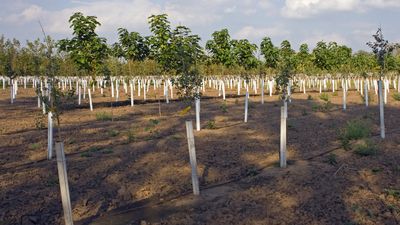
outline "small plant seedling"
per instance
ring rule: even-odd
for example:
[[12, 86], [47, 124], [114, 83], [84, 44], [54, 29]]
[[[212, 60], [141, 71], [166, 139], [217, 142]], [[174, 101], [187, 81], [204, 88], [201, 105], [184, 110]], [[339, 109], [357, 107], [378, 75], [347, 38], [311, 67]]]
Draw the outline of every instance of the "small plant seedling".
[[393, 99], [396, 101], [400, 101], [400, 93], [394, 93], [393, 95]]
[[41, 144], [39, 143], [32, 143], [31, 145], [30, 143], [29, 149], [35, 150], [36, 149], [40, 148], [41, 146]]
[[308, 114], [308, 113], [304, 108], [302, 111], [302, 116], [307, 116]]
[[310, 95], [308, 95], [307, 100], [310, 100], [308, 101], [313, 100], [313, 97]]
[[323, 93], [320, 95], [320, 99], [326, 102], [330, 101], [329, 100], [329, 95], [327, 93]]
[[338, 96], [338, 92], [334, 92], [333, 91], [332, 96], [336, 96], [334, 97]]
[[355, 146], [355, 150], [354, 153], [361, 156], [365, 156], [376, 155], [378, 150], [376, 146], [369, 140], [367, 140], [363, 143], [359, 144]]
[[97, 152], [101, 150], [101, 148], [97, 146], [93, 146], [89, 148], [88, 152]]
[[372, 171], [372, 173], [378, 173], [383, 171], [383, 169], [381, 168], [374, 168], [370, 171]]
[[96, 120], [101, 121], [111, 121], [112, 119], [112, 115], [110, 113], [104, 112], [99, 112], [97, 113], [96, 114]]
[[313, 104], [312, 106], [312, 110], [313, 112], [317, 112], [319, 110], [320, 106], [317, 104]]
[[35, 124], [35, 128], [39, 130], [41, 130], [45, 128], [46, 127], [45, 122], [45, 115], [42, 114], [44, 113], [40, 113], [36, 115], [34, 119]]
[[156, 119], [150, 119], [150, 121], [149, 122], [153, 125], [158, 125], [160, 121]]
[[136, 141], [136, 137], [134, 132], [131, 128], [129, 131], [128, 129], [127, 136], [127, 142], [130, 143], [134, 142]]
[[100, 152], [103, 154], [109, 154], [113, 153], [113, 150], [109, 148], [105, 148], [107, 149], [104, 149]]
[[206, 125], [206, 129], [216, 129], [215, 121], [213, 120], [209, 120], [211, 121], [208, 121]]
[[50, 187], [51, 187], [55, 186], [59, 184], [59, 180], [57, 178], [51, 177], [49, 179], [45, 181], [45, 186]]
[[371, 125], [367, 122], [359, 120], [350, 120], [346, 125], [339, 133], [339, 139], [341, 140], [343, 148], [347, 149], [350, 140], [357, 140], [369, 137], [371, 133]]
[[81, 153], [80, 156], [82, 157], [86, 157], [86, 158], [94, 156], [92, 154], [88, 152], [83, 152], [85, 153]]
[[337, 158], [336, 154], [332, 153], [330, 153], [327, 157], [326, 161], [325, 162], [331, 165], [337, 165], [338, 161], [337, 163]]
[[223, 113], [227, 113], [228, 112], [227, 109], [226, 101], [224, 101], [220, 107], [220, 109], [221, 109]]
[[385, 191], [386, 195], [391, 196], [392, 196], [397, 199], [400, 199], [400, 190], [390, 189], [385, 189]]
[[114, 137], [118, 136], [119, 135], [119, 131], [115, 130], [109, 130], [108, 133], [109, 136]]

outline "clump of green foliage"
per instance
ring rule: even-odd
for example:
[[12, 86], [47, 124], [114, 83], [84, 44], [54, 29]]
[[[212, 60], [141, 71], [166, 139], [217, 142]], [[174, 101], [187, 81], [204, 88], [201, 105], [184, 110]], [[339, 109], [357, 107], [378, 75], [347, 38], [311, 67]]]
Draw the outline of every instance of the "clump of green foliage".
[[228, 111], [227, 110], [227, 106], [225, 100], [220, 107], [220, 109], [221, 109], [223, 113], [227, 113]]
[[45, 128], [46, 127], [45, 122], [45, 115], [43, 113], [39, 113], [35, 116], [34, 120], [35, 124], [35, 128], [39, 130], [41, 130]]
[[213, 120], [209, 120], [206, 125], [206, 129], [216, 129], [215, 121]]
[[400, 190], [390, 189], [385, 189], [385, 193], [390, 196], [393, 196], [395, 198], [400, 199]]
[[136, 140], [136, 136], [134, 130], [130, 129], [129, 131], [128, 129], [127, 136], [127, 142], [130, 143], [135, 142]]
[[120, 132], [116, 130], [112, 129], [113, 130], [110, 130], [107, 132], [109, 136], [114, 137], [118, 136]]
[[378, 150], [377, 146], [372, 143], [372, 141], [368, 140], [367, 140], [362, 143], [356, 145], [355, 148], [354, 153], [361, 156], [365, 156], [376, 155]]
[[349, 149], [350, 148], [349, 143], [351, 140], [357, 140], [369, 137], [371, 134], [371, 126], [368, 122], [360, 120], [352, 120], [348, 122], [347, 122], [346, 126], [342, 129], [340, 130], [339, 134], [339, 138], [342, 144], [342, 145], [345, 149]]
[[319, 97], [320, 99], [326, 102], [330, 101], [329, 100], [329, 95], [326, 93], [322, 93]]
[[327, 157], [325, 161], [327, 163], [333, 165], [337, 165], [338, 161], [337, 163], [337, 158], [336, 154], [332, 153], [330, 153]]
[[393, 99], [397, 101], [400, 101], [400, 93], [394, 93], [393, 95]]
[[96, 120], [101, 121], [111, 121], [112, 119], [112, 114], [105, 112], [100, 112], [96, 113]]

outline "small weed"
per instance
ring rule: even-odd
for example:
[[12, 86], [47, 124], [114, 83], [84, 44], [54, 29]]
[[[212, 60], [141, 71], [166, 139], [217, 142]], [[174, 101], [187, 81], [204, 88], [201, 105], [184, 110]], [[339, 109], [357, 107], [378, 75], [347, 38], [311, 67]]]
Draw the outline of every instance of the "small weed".
[[130, 143], [134, 142], [136, 141], [136, 137], [134, 131], [132, 130], [128, 130], [127, 135], [127, 142]]
[[34, 120], [35, 124], [35, 128], [39, 130], [41, 130], [45, 128], [46, 127], [45, 122], [45, 115], [42, 114], [44, 113], [39, 113], [35, 116]]
[[310, 95], [308, 95], [307, 100], [310, 100], [308, 101], [313, 100], [313, 97]]
[[119, 135], [119, 131], [115, 130], [110, 130], [107, 132], [110, 137], [115, 137]]
[[312, 110], [313, 112], [317, 112], [318, 111], [320, 106], [316, 104], [313, 104], [312, 106]]
[[159, 124], [160, 121], [156, 119], [151, 119], [149, 120], [150, 124], [151, 124], [155, 126]]
[[378, 173], [383, 171], [383, 169], [381, 168], [373, 168], [371, 171], [374, 173]]
[[332, 96], [336, 96], [334, 97], [338, 96], [338, 92], [334, 92], [333, 91]]
[[49, 178], [49, 179], [45, 181], [45, 186], [50, 187], [52, 187], [58, 185], [59, 183], [58, 179], [53, 177], [54, 178]]
[[75, 139], [71, 138], [69, 140], [68, 138], [66, 142], [69, 144], [73, 144], [77, 141]]
[[332, 153], [330, 153], [327, 157], [326, 161], [325, 162], [331, 165], [337, 165], [337, 158], [336, 154]]
[[93, 146], [89, 148], [88, 151], [89, 152], [93, 152], [91, 153], [97, 152], [101, 150], [101, 148], [97, 146]]
[[239, 100], [237, 99], [235, 99], [235, 104], [238, 105], [239, 104]]
[[94, 156], [92, 154], [88, 152], [83, 152], [85, 153], [81, 153], [80, 156], [83, 157], [88, 157], [86, 158], [91, 157]]
[[35, 150], [36, 149], [40, 148], [41, 146], [41, 144], [39, 143], [32, 143], [31, 145], [30, 143], [29, 149]]
[[111, 121], [112, 119], [112, 115], [110, 113], [104, 112], [99, 112], [97, 113], [96, 114], [96, 120], [101, 121]]
[[358, 144], [355, 146], [355, 150], [354, 153], [361, 156], [365, 156], [376, 155], [378, 150], [377, 148], [371, 141], [367, 140], [364, 143]]
[[400, 93], [394, 93], [393, 95], [393, 99], [396, 101], [400, 101]]
[[385, 191], [386, 195], [391, 196], [392, 196], [397, 199], [400, 199], [400, 190], [390, 189], [385, 189]]
[[394, 212], [400, 212], [400, 208], [397, 207], [397, 206], [389, 204], [388, 206], [387, 204], [387, 206], [389, 210], [389, 211], [393, 213]]
[[333, 105], [330, 101], [326, 101], [324, 104], [319, 107], [319, 110], [322, 112], [326, 112], [330, 111], [333, 107]]
[[206, 125], [206, 129], [216, 129], [215, 121], [213, 120], [209, 120], [211, 121], [208, 121]]
[[307, 116], [308, 114], [308, 113], [304, 108], [302, 111], [302, 116]]
[[364, 138], [369, 137], [371, 133], [371, 125], [368, 123], [364, 121], [358, 120], [352, 120], [348, 122], [347, 122], [346, 126], [341, 130], [339, 135], [339, 139], [344, 140], [358, 140]]
[[326, 93], [322, 93], [319, 97], [320, 99], [326, 102], [330, 101], [329, 100], [329, 95]]
[[100, 152], [103, 154], [109, 154], [113, 153], [113, 150], [109, 148], [107, 148], [103, 150]]
[[227, 110], [227, 106], [225, 100], [220, 107], [220, 109], [221, 109], [223, 113], [227, 113], [228, 111]]

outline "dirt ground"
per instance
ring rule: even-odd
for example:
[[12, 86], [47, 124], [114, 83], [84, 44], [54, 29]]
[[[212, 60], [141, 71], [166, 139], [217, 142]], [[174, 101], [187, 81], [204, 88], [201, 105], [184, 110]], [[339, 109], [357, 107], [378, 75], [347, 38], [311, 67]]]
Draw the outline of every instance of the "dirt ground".
[[[150, 90], [146, 105], [135, 92], [135, 107], [129, 105], [128, 96], [121, 88], [119, 103], [109, 97], [101, 97], [98, 90], [94, 93], [94, 112], [89, 111], [88, 98], [84, 99], [81, 106], [66, 106], [61, 117], [61, 128], [58, 134], [64, 142], [74, 220], [76, 224], [324, 224], [368, 225], [379, 224], [391, 225], [400, 224], [400, 102], [396, 102], [390, 95], [385, 110], [386, 139], [379, 138], [379, 113], [376, 96], [371, 92], [371, 105], [366, 109], [358, 92], [349, 91], [347, 111], [341, 110], [342, 93], [326, 92], [332, 104], [329, 108], [319, 107], [326, 105], [318, 92], [298, 93], [294, 94], [288, 109], [288, 166], [285, 170], [278, 167], [280, 116], [281, 101], [275, 96], [265, 96], [265, 104], [261, 104], [261, 96], [250, 96], [248, 123], [244, 123], [244, 97], [236, 97], [236, 90], [228, 90], [228, 99], [223, 101], [216, 91], [208, 90], [201, 102], [201, 132], [194, 131], [200, 186], [200, 197], [192, 196], [191, 175], [185, 125], [186, 120], [195, 120], [194, 107], [185, 114], [181, 111], [186, 107], [182, 102], [173, 101], [169, 104], [156, 99], [161, 95]], [[9, 89], [0, 91], [0, 224], [63, 224], [63, 218], [56, 160], [47, 160], [47, 121], [38, 107], [33, 90], [20, 88], [16, 101], [12, 106], [9, 102]], [[373, 132], [370, 139], [378, 148], [377, 155], [361, 156], [352, 151], [343, 149], [337, 135], [347, 122], [356, 119], [370, 122]]]

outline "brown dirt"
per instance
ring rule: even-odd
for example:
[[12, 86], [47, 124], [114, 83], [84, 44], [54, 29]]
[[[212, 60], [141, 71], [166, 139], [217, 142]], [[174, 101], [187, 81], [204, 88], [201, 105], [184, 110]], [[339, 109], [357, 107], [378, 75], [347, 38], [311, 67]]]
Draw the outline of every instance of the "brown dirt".
[[[184, 121], [189, 119], [194, 120], [194, 110], [183, 116], [179, 112], [186, 107], [183, 103], [174, 101], [169, 104], [161, 103], [162, 117], [159, 116], [156, 94], [151, 92], [147, 99], [155, 102], [130, 106], [109, 107], [111, 99], [100, 95], [97, 89], [94, 95], [95, 111], [90, 112], [86, 98], [81, 107], [70, 108], [61, 115], [61, 134], [65, 148], [74, 220], [79, 224], [364, 224], [400, 224], [400, 198], [389, 190], [400, 190], [400, 119], [399, 114], [400, 104], [390, 97], [385, 109], [387, 137], [384, 141], [379, 138], [379, 113], [375, 94], [369, 109], [365, 108], [358, 93], [351, 91], [348, 97], [348, 111], [342, 112], [341, 107], [341, 92], [336, 97], [329, 92], [333, 106], [328, 112], [315, 111], [317, 105], [323, 105], [316, 92], [310, 93], [314, 100], [307, 100], [307, 95], [296, 93], [289, 107], [288, 130], [288, 152], [289, 164], [287, 169], [276, 168], [279, 147], [280, 103], [277, 96], [265, 96], [266, 103], [261, 105], [259, 96], [250, 97], [249, 122], [243, 124], [244, 98], [227, 98], [225, 113], [222, 98], [202, 100], [201, 117], [202, 131], [195, 133], [197, 160], [199, 168], [201, 196], [196, 198], [191, 195], [191, 184], [189, 160]], [[56, 160], [46, 161], [47, 129], [38, 130], [34, 124], [42, 119], [46, 127], [47, 122], [37, 107], [37, 101], [32, 90], [20, 88], [16, 103], [10, 106], [8, 96], [10, 90], [0, 90], [0, 224], [63, 224]], [[379, 148], [377, 155], [362, 157], [340, 147], [338, 132], [352, 118], [371, 121], [374, 135], [371, 139]], [[114, 121], [98, 121], [95, 116], [100, 112], [112, 113]], [[337, 165], [328, 162], [329, 154], [336, 154]], [[121, 101], [127, 102], [128, 96], [121, 90]], [[216, 91], [207, 91], [206, 96], [218, 96]], [[215, 129], [207, 129], [211, 121], [215, 121]], [[237, 90], [229, 90], [228, 94], [235, 94]]]

